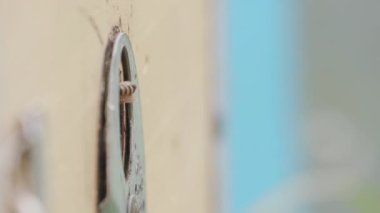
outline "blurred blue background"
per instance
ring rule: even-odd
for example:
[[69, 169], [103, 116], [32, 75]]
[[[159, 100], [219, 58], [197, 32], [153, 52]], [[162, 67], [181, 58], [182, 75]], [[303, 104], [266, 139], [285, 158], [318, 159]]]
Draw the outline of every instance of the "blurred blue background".
[[294, 111], [296, 107], [295, 83], [294, 79], [297, 71], [295, 45], [295, 23], [294, 16], [295, 4], [289, 0], [263, 0], [240, 1], [230, 1], [229, 9], [230, 27], [230, 70], [229, 77], [231, 81], [231, 110], [229, 115], [229, 139], [231, 148], [232, 172], [232, 195], [233, 199], [232, 212], [240, 212], [246, 209], [256, 201], [295, 170], [294, 141]]
[[378, 110], [380, 106], [379, 90], [380, 72], [380, 43], [378, 39], [380, 32], [379, 11], [380, 1], [366, 0], [330, 0], [308, 1], [286, 0], [228, 0], [225, 7], [227, 39], [226, 44], [227, 72], [225, 82], [228, 82], [226, 122], [224, 135], [230, 160], [229, 167], [228, 191], [229, 205], [227, 212], [324, 212], [380, 212], [380, 185], [377, 181], [380, 175], [379, 140], [380, 114]]

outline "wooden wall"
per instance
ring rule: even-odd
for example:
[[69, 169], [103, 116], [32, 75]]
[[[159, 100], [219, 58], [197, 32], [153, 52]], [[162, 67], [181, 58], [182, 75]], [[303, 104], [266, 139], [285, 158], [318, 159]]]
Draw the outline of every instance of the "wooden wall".
[[48, 210], [55, 213], [78, 212], [96, 212], [96, 180], [97, 136], [99, 121], [100, 86], [104, 53], [109, 33], [116, 24], [129, 35], [134, 49], [140, 83], [145, 143], [147, 198], [148, 212], [157, 213], [211, 212], [213, 208], [212, 179], [212, 144], [210, 102], [210, 75], [212, 68], [211, 46], [212, 36], [210, 17], [212, 13], [212, 2], [200, 0], [105, 0], [101, 1], [79, 0], [52, 1], [38, 0], [23, 1], [0, 0], [0, 143], [4, 143], [14, 133], [12, 130], [16, 121], [24, 111], [33, 106], [42, 109], [46, 118], [45, 153], [47, 175], [45, 184]]

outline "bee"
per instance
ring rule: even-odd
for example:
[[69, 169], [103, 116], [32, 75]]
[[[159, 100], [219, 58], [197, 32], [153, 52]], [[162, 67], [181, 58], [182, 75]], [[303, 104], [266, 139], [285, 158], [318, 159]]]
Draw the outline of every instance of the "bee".
[[133, 95], [137, 88], [136, 84], [133, 84], [133, 83], [129, 81], [125, 81], [120, 83], [120, 101], [122, 104], [127, 103], [131, 103], [135, 100], [134, 99]]

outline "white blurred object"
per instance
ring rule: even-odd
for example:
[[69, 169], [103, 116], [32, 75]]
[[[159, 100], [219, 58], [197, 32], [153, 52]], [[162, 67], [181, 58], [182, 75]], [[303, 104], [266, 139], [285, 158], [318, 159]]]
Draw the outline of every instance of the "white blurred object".
[[37, 167], [42, 163], [39, 160], [41, 152], [40, 147], [43, 135], [42, 113], [32, 108], [23, 117], [19, 123], [15, 125], [10, 133], [8, 138], [3, 139], [0, 144], [0, 212], [9, 213], [7, 212], [18, 213], [44, 213], [41, 198], [41, 187], [39, 184], [41, 177], [41, 168]]
[[36, 195], [27, 191], [24, 191], [17, 194], [16, 202], [15, 206], [16, 210], [17, 213], [44, 213], [43, 207], [41, 202], [40, 201], [36, 196]]
[[302, 212], [345, 213], [354, 212], [351, 207], [351, 202], [359, 192], [358, 191], [372, 174], [376, 167], [376, 160], [375, 153], [367, 145], [352, 121], [341, 113], [332, 110], [314, 111], [306, 120], [303, 142], [306, 145], [305, 166], [298, 174], [286, 180], [280, 185], [276, 187], [266, 196], [258, 202], [253, 205], [249, 212], [260, 213], [295, 213]]

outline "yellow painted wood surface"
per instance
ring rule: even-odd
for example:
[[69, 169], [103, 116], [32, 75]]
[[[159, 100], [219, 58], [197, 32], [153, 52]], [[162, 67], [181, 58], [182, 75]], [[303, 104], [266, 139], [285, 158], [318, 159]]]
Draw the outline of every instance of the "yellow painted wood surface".
[[96, 182], [97, 136], [99, 125], [99, 106], [101, 90], [103, 57], [108, 36], [113, 26], [117, 25], [130, 36], [135, 53], [140, 84], [145, 144], [147, 199], [148, 212], [158, 213], [176, 212], [209, 212], [213, 211], [212, 176], [212, 145], [209, 84], [211, 69], [210, 45], [211, 37], [210, 22], [211, 2], [200, 0], [107, 0], [103, 1], [75, 0], [58, 1], [32, 0], [28, 1], [0, 0], [0, 143], [4, 142], [12, 133], [12, 128], [21, 114], [32, 105], [41, 107], [46, 115], [47, 131], [45, 144], [46, 152], [46, 171], [47, 207], [50, 212], [58, 213], [77, 212], [96, 212]]

